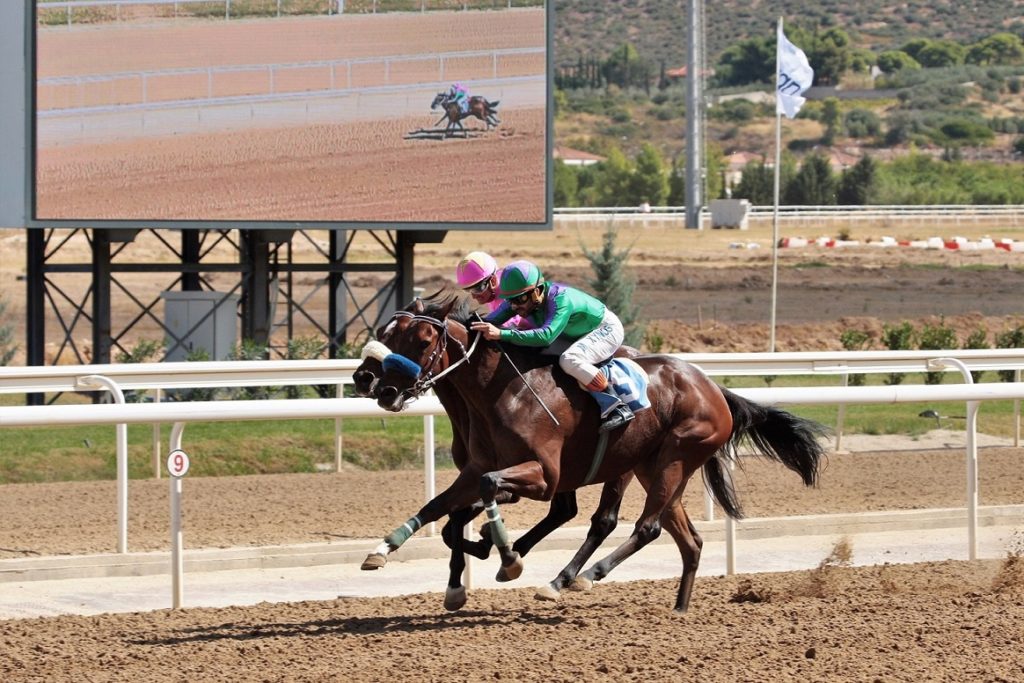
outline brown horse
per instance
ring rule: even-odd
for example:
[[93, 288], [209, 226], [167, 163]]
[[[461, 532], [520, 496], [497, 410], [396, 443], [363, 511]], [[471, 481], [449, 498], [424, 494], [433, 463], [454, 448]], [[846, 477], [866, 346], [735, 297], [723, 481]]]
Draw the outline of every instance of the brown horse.
[[[484, 504], [493, 541], [506, 574], [513, 578], [521, 573], [522, 561], [510, 544], [496, 503], [506, 495], [543, 500], [592, 482], [610, 482], [634, 471], [648, 493], [644, 509], [630, 537], [608, 556], [582, 574], [584, 581], [600, 580], [625, 559], [658, 536], [663, 525], [673, 537], [681, 553], [683, 569], [674, 609], [684, 612], [688, 607], [701, 551], [701, 539], [679, 501], [687, 481], [702, 467], [707, 485], [727, 515], [740, 517], [740, 509], [730, 482], [723, 472], [721, 461], [741, 439], [748, 439], [759, 453], [796, 471], [807, 486], [815, 484], [823, 451], [816, 438], [826, 432], [822, 426], [780, 410], [755, 404], [717, 386], [695, 367], [669, 356], [641, 356], [635, 360], [651, 377], [647, 393], [652, 405], [624, 428], [611, 434], [603, 459], [591, 473], [593, 463], [579, 454], [594, 452], [598, 434], [597, 406], [576, 381], [533, 354], [511, 347], [505, 350], [514, 363], [502, 363], [500, 349], [467, 332], [468, 303], [454, 296], [428, 302], [422, 315], [401, 312], [392, 319], [386, 345], [393, 353], [385, 359], [377, 390], [378, 404], [389, 411], [400, 412], [407, 401], [430, 388], [448, 385], [461, 396], [464, 407], [453, 411], [468, 446], [467, 461], [453, 484], [385, 539], [369, 559], [395, 550], [420, 526], [480, 501]], [[522, 378], [511, 368], [513, 364], [523, 371]]]
[[[573, 559], [538, 597], [545, 599], [557, 599], [562, 589], [573, 585], [581, 568], [617, 526], [619, 508], [625, 491], [633, 477], [632, 471], [617, 480], [605, 483], [598, 508], [593, 515], [587, 537]], [[483, 511], [483, 504], [479, 502], [452, 513], [442, 530], [442, 538], [451, 551], [450, 572], [444, 605], [449, 610], [459, 610], [466, 603], [466, 592], [462, 580], [467, 553], [482, 560], [487, 559], [493, 546], [488, 525], [483, 526], [480, 541], [468, 541], [463, 536], [464, 526]], [[541, 540], [578, 514], [576, 490], [558, 492], [553, 496], [548, 513], [539, 523], [514, 542], [513, 551], [524, 557]], [[468, 410], [460, 395], [448, 384], [443, 383], [434, 387], [451, 417], [453, 436], [451, 450], [454, 465], [461, 471], [467, 465], [469, 448], [460, 428], [466, 421]], [[352, 376], [356, 392], [362, 396], [371, 396], [383, 371], [381, 362], [367, 344], [362, 362]], [[372, 554], [363, 565], [365, 570], [379, 569], [385, 565], [385, 554]], [[416, 298], [404, 311], [414, 315], [423, 314], [425, 307], [422, 299]], [[382, 342], [389, 339], [396, 326], [388, 325], [377, 329], [376, 338]], [[635, 356], [639, 352], [629, 347], [622, 347], [616, 355]], [[501, 569], [497, 578], [504, 581], [512, 579]], [[500, 502], [514, 502], [518, 497], [508, 496]]]
[[473, 96], [469, 98], [467, 111], [463, 112], [458, 103], [445, 92], [441, 92], [436, 95], [431, 105], [431, 110], [441, 107], [445, 113], [435, 124], [436, 126], [446, 119], [448, 120], [445, 131], [446, 136], [454, 134], [456, 129], [465, 132], [465, 128], [461, 123], [463, 119], [473, 116], [485, 123], [486, 130], [496, 127], [501, 123], [497, 116], [497, 109], [499, 101], [492, 102], [481, 96]]

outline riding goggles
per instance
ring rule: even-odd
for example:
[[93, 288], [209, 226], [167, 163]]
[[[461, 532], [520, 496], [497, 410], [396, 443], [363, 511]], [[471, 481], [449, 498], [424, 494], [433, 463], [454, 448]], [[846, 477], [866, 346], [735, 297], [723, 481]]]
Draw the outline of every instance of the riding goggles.
[[511, 306], [522, 306], [529, 302], [536, 288], [533, 288], [515, 297], [511, 297], [507, 300]]
[[464, 288], [465, 291], [471, 294], [481, 294], [491, 289], [491, 278], [489, 277], [482, 280], [478, 283], [469, 287]]

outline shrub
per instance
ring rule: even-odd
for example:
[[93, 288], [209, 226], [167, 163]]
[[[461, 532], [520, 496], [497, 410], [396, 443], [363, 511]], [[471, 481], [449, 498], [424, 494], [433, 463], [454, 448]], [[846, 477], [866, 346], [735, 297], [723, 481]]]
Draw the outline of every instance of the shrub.
[[[919, 348], [923, 350], [947, 350], [956, 348], [957, 344], [955, 331], [944, 324], [944, 318], [937, 325], [925, 324], [920, 334]], [[942, 371], [927, 372], [925, 376], [925, 384], [942, 384]]]
[[[995, 342], [996, 348], [1024, 348], [1024, 325], [1020, 325], [1013, 329], [1004, 331], [997, 334], [995, 338]], [[999, 370], [998, 375], [1000, 380], [1006, 382], [1013, 382], [1015, 378], [1015, 370]]]
[[[154, 340], [143, 340], [138, 341], [131, 349], [123, 350], [116, 355], [115, 359], [116, 363], [143, 363], [158, 360], [157, 356], [163, 351], [163, 344]], [[124, 392], [125, 403], [139, 403], [144, 401], [146, 391], [129, 390]]]
[[[844, 348], [849, 351], [857, 351], [869, 348], [871, 341], [869, 333], [859, 330], [849, 329], [843, 331], [840, 336], [840, 341]], [[862, 386], [865, 382], [865, 375], [861, 373], [848, 374], [848, 384], [852, 386]]]
[[[882, 341], [889, 350], [910, 350], [914, 348], [916, 337], [916, 331], [913, 325], [905, 320], [902, 324], [891, 326], [887, 324], [883, 325]], [[885, 380], [886, 384], [897, 385], [902, 383], [905, 373], [890, 373]]]
[[[982, 325], [972, 330], [966, 338], [962, 347], [964, 349], [989, 349], [990, 346], [987, 340], [987, 331]], [[971, 375], [974, 382], [979, 383], [985, 371], [972, 371]]]

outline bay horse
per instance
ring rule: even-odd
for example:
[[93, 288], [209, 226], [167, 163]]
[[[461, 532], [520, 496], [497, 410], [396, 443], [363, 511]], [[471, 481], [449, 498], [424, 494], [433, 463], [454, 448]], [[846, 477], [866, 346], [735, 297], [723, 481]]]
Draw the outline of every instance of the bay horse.
[[[467, 331], [469, 303], [455, 295], [427, 302], [421, 314], [398, 312], [391, 321], [386, 345], [392, 353], [385, 358], [376, 390], [378, 406], [399, 413], [407, 401], [434, 387], [448, 386], [462, 398], [462, 407], [454, 406], [450, 415], [468, 444], [467, 462], [453, 484], [387, 537], [366, 560], [393, 552], [424, 524], [482, 502], [489, 521], [488, 528], [506, 574], [515, 577], [522, 571], [522, 560], [511, 545], [497, 504], [509, 496], [545, 500], [592, 482], [613, 482], [633, 471], [647, 492], [644, 508], [629, 539], [579, 576], [584, 583], [602, 580], [615, 567], [659, 535], [663, 526], [679, 547], [683, 568], [674, 608], [682, 613], [688, 609], [703, 542], [680, 502], [686, 483], [701, 468], [707, 487], [728, 516], [741, 517], [739, 502], [721, 463], [744, 438], [762, 455], [797, 472], [806, 486], [815, 485], [824, 451], [818, 440], [827, 430], [817, 423], [771, 407], [758, 405], [716, 385], [696, 367], [669, 356], [641, 356], [633, 359], [649, 374], [651, 407], [637, 413], [635, 420], [610, 435], [603, 459], [597, 464], [579, 455], [596, 451], [599, 418], [595, 403], [573, 379], [533, 353], [513, 347], [502, 350]], [[503, 351], [513, 363], [501, 363]], [[438, 392], [439, 398], [448, 410], [448, 400]]]
[[[622, 498], [634, 474], [630, 472], [616, 480], [605, 483], [597, 510], [593, 514], [587, 536], [572, 560], [547, 587], [538, 592], [539, 599], [556, 600], [565, 587], [584, 588], [586, 583], [575, 583], [580, 569], [616, 528]], [[452, 552], [449, 564], [450, 572], [444, 603], [446, 609], [455, 612], [466, 603], [466, 592], [462, 582], [466, 553], [485, 561], [494, 545], [487, 524], [482, 528], [480, 540], [471, 541], [464, 538], [464, 527], [483, 511], [483, 504], [479, 502], [452, 513], [442, 530], [442, 539]], [[547, 516], [514, 542], [512, 550], [524, 558], [537, 543], [578, 514], [576, 490], [558, 492], [552, 497]], [[368, 343], [362, 353], [362, 361], [353, 374], [354, 385], [357, 395], [372, 396], [382, 373], [383, 354], [391, 352], [386, 348], [375, 347], [388, 339], [397, 326], [390, 324], [377, 329], [375, 342]], [[453, 462], [460, 471], [467, 465], [469, 446], [461, 431], [467, 409], [458, 392], [445, 383], [435, 387], [451, 419], [453, 438], [451, 449]], [[386, 554], [371, 554], [361, 568], [365, 570], [379, 569], [386, 564]], [[413, 315], [423, 314], [425, 308], [422, 298], [417, 298], [403, 311]], [[640, 354], [636, 349], [624, 345], [615, 355], [630, 357]], [[498, 573], [498, 581], [506, 581], [514, 579], [502, 567]], [[500, 502], [516, 502], [518, 497], [508, 496]]]
[[466, 131], [461, 121], [470, 116], [474, 116], [485, 123], [486, 130], [496, 127], [501, 123], [497, 116], [497, 107], [501, 101], [489, 101], [481, 96], [469, 96], [467, 112], [463, 112], [458, 103], [445, 92], [440, 92], [435, 97], [431, 105], [432, 111], [440, 107], [444, 110], [444, 115], [433, 125], [437, 126], [446, 119], [448, 120], [445, 131], [446, 136], [452, 135], [457, 130]]

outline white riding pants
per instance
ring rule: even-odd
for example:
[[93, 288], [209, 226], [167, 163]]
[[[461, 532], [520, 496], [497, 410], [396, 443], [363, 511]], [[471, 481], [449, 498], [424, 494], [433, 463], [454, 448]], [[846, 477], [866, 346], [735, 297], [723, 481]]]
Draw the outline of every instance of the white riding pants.
[[602, 321], [594, 330], [576, 341], [560, 356], [559, 365], [568, 374], [576, 379], [584, 387], [590, 383], [599, 372], [595, 364], [612, 357], [617, 349], [622, 345], [624, 338], [624, 329], [620, 320], [612, 311], [606, 308]]

